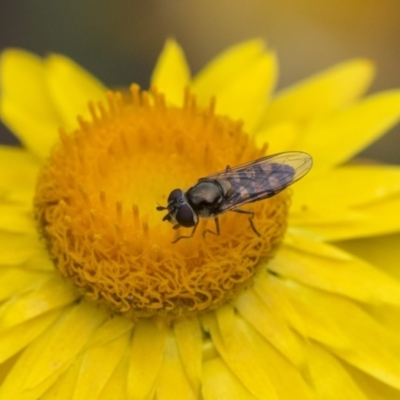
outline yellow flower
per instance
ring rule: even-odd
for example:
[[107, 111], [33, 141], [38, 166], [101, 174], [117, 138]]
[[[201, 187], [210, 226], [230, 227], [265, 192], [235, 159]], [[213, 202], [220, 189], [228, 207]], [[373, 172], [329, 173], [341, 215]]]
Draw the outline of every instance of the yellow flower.
[[[400, 91], [389, 91], [360, 100], [373, 77], [373, 66], [366, 60], [351, 60], [274, 96], [277, 64], [275, 56], [258, 40], [247, 41], [226, 51], [192, 79], [181, 48], [172, 40], [167, 42], [152, 76], [153, 90], [143, 93], [134, 85], [124, 93], [109, 93], [103, 85], [67, 58], [55, 54], [43, 59], [19, 50], [8, 50], [1, 55], [1, 118], [20, 139], [24, 148], [0, 147], [0, 183], [0, 361], [3, 365], [0, 400], [61, 399], [312, 399], [400, 399], [400, 275], [390, 258], [398, 256], [397, 234], [400, 230], [400, 167], [382, 165], [342, 165], [400, 119]], [[299, 150], [313, 155], [314, 167], [306, 178], [271, 199], [247, 205], [260, 237], [252, 230], [246, 215], [227, 213], [220, 216], [220, 236], [201, 233], [214, 228], [203, 219], [194, 237], [170, 243], [181, 235], [191, 235], [185, 228], [174, 232], [156, 210], [157, 203], [164, 205], [174, 187], [188, 188], [199, 178], [267, 154]], [[374, 263], [362, 260], [364, 242], [377, 252], [366, 254]], [[328, 242], [358, 239], [341, 245], [348, 252]]]

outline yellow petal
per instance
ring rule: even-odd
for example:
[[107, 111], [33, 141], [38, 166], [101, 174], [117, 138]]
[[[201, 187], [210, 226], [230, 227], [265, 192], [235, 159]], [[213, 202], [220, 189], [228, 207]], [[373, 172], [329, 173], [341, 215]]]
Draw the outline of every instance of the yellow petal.
[[80, 367], [82, 362], [82, 356], [78, 356], [71, 365], [56, 381], [44, 395], [40, 397], [40, 400], [71, 400], [79, 372]]
[[88, 117], [90, 114], [88, 110], [88, 102], [92, 101], [96, 102], [105, 99], [106, 87], [88, 72], [67, 57], [54, 54], [45, 59], [45, 70], [47, 87], [50, 95], [62, 119], [63, 126], [69, 129], [74, 129], [77, 125], [77, 115]]
[[[229, 368], [236, 376], [244, 387], [254, 396], [261, 399], [267, 398], [273, 400], [279, 398], [277, 393], [270, 378], [261, 364], [265, 364], [260, 361], [257, 355], [253, 354], [253, 350], [246, 341], [241, 343], [239, 348], [226, 349], [223, 338], [219, 329], [216, 319], [210, 315], [203, 317], [203, 325], [206, 331], [209, 332], [216, 347], [219, 353]], [[230, 340], [230, 345], [237, 346], [236, 340]]]
[[[344, 242], [334, 243], [345, 250], [365, 259], [393, 277], [399, 282], [400, 280], [400, 270], [399, 266], [400, 254], [400, 234], [355, 240]], [[397, 336], [400, 324], [400, 311], [398, 308], [385, 306], [375, 306], [369, 309], [371, 313], [388, 328], [392, 330]]]
[[97, 330], [95, 334], [91, 339], [87, 347], [99, 347], [106, 346], [110, 342], [115, 340], [132, 331], [133, 327], [133, 322], [128, 319], [121, 317], [114, 317], [111, 319], [106, 320], [104, 324]]
[[353, 165], [338, 168], [320, 175], [304, 179], [296, 188], [290, 215], [290, 223], [292, 227], [311, 232], [316, 236], [329, 240], [337, 240], [354, 237], [381, 234], [400, 230], [400, 220], [396, 211], [399, 207], [400, 189], [400, 168], [392, 166], [364, 165]]
[[305, 345], [292, 331], [282, 318], [279, 318], [271, 312], [269, 307], [262, 300], [253, 290], [247, 290], [239, 295], [235, 303], [235, 307], [245, 320], [249, 322], [259, 334], [267, 340], [279, 351], [299, 370], [306, 370], [306, 360], [303, 346]]
[[[33, 218], [31, 206], [16, 204], [6, 204], [0, 203], [0, 230], [5, 231], [17, 233], [24, 233], [33, 235], [37, 232], [36, 229], [35, 222]], [[32, 201], [32, 196], [30, 200]]]
[[[302, 237], [291, 236], [292, 241], [286, 241], [275, 258], [267, 264], [269, 269], [283, 276], [322, 290], [342, 295], [358, 301], [370, 304], [388, 304], [400, 306], [400, 283], [373, 266], [351, 255], [329, 245], [321, 243]], [[313, 254], [307, 251], [307, 248], [311, 249], [316, 248], [320, 249], [320, 254]], [[321, 252], [326, 249], [325, 255]]]
[[348, 346], [337, 347], [325, 342], [323, 338], [315, 334], [315, 339], [327, 347], [340, 358], [389, 385], [400, 390], [400, 340], [376, 322], [373, 318], [351, 301], [339, 296], [329, 294], [299, 285], [293, 282], [274, 279], [275, 286], [280, 285], [290, 298], [293, 305], [299, 311], [301, 310], [305, 324], [309, 319], [308, 314], [314, 314], [316, 310], [328, 316], [330, 323], [347, 338]]
[[151, 83], [156, 86], [158, 90], [166, 95], [166, 99], [173, 104], [178, 105], [183, 104], [183, 96], [184, 90], [190, 83], [190, 71], [184, 53], [182, 49], [174, 39], [167, 40], [159, 57], [151, 78]]
[[[106, 384], [106, 385], [99, 397], [98, 400], [112, 400], [116, 399], [121, 400], [128, 400], [127, 393], [127, 374], [129, 367], [129, 350], [123, 358]], [[132, 398], [128, 399], [131, 400]]]
[[159, 375], [157, 378], [156, 387], [156, 392], [155, 397], [159, 400], [167, 400], [178, 399], [193, 400], [198, 399], [198, 393], [195, 392], [191, 385], [185, 372], [184, 366], [180, 357], [176, 340], [172, 334], [170, 334], [166, 342], [164, 356]]
[[48, 328], [57, 318], [61, 314], [60, 310], [55, 310], [41, 315], [35, 318], [26, 321], [12, 328], [0, 333], [0, 361], [1, 363], [8, 359], [12, 356], [16, 354], [32, 342]]
[[28, 52], [14, 49], [10, 49], [2, 53], [0, 68], [0, 86], [1, 90], [0, 107], [0, 116], [4, 122], [17, 136], [27, 148], [42, 159], [46, 157], [58, 137], [58, 128], [61, 124], [61, 120], [48, 94], [45, 79], [45, 69], [41, 59]]
[[400, 254], [400, 234], [395, 234], [389, 235], [368, 238], [358, 239], [340, 242], [336, 242], [335, 245], [346, 251], [366, 260], [371, 264], [375, 265], [400, 281], [400, 270], [399, 266]]
[[[128, 332], [117, 338], [109, 341], [101, 346], [90, 346], [83, 356], [83, 358], [73, 395], [70, 400], [84, 400], [91, 399], [96, 400], [107, 383], [122, 358], [128, 347], [130, 333]], [[109, 334], [113, 335], [108, 328]], [[101, 332], [102, 326], [99, 330]]]
[[368, 98], [340, 112], [329, 118], [322, 120], [316, 122], [304, 132], [302, 139], [298, 144], [298, 148], [312, 155], [314, 159], [313, 168], [314, 172], [327, 170], [348, 160], [387, 132], [392, 126], [398, 122], [400, 115], [400, 91], [394, 91], [382, 92]]
[[164, 351], [169, 331], [166, 327], [157, 327], [153, 321], [149, 321], [143, 320], [137, 325], [133, 335], [130, 364], [128, 375], [128, 398], [137, 399], [144, 399], [154, 391], [154, 386], [156, 378], [160, 370], [164, 355]]
[[290, 302], [291, 309], [286, 305], [281, 316], [294, 330], [304, 337], [318, 340], [333, 347], [345, 349], [350, 346], [348, 339], [341, 332], [330, 319], [329, 315], [317, 307], [311, 308], [304, 306], [302, 302], [293, 303], [291, 298], [287, 293], [285, 289], [280, 283], [280, 281], [271, 276], [260, 276], [258, 280], [257, 292], [264, 301], [272, 307], [282, 308], [280, 303]]
[[264, 115], [266, 105], [275, 84], [275, 72], [277, 68], [277, 63], [275, 55], [268, 53], [264, 55], [242, 75], [237, 77], [233, 82], [222, 90], [218, 92], [216, 108], [217, 113], [229, 116], [234, 119], [244, 120], [244, 129], [251, 132], [260, 124], [261, 116]]
[[291, 209], [292, 214], [304, 212], [296, 218], [307, 217], [307, 212], [311, 214], [313, 210], [317, 209], [320, 215], [323, 213], [325, 204], [333, 204], [336, 206], [357, 209], [356, 207], [365, 206], [377, 202], [386, 200], [392, 196], [400, 193], [400, 167], [377, 165], [349, 165], [327, 171], [323, 174], [305, 179], [296, 188]]
[[174, 324], [174, 331], [180, 356], [189, 380], [195, 393], [198, 393], [200, 385], [202, 361], [202, 334], [199, 322], [197, 318], [187, 318], [185, 319], [176, 321]]
[[15, 267], [0, 267], [0, 302], [12, 296], [27, 292], [43, 284], [51, 278], [54, 274], [45, 273], [38, 271]]
[[[36, 250], [34, 253], [30, 255], [29, 259], [23, 263], [23, 267], [29, 270], [48, 272], [54, 272], [55, 265], [49, 256], [47, 249], [42, 247]], [[37, 240], [41, 239], [37, 237]]]
[[221, 306], [217, 309], [216, 313], [218, 324], [219, 331], [225, 343], [230, 343], [232, 337], [235, 324], [236, 320], [236, 315], [235, 310], [231, 304], [226, 304]]
[[42, 250], [42, 246], [38, 243], [38, 239], [37, 234], [33, 235], [26, 235], [7, 233], [0, 231], [0, 265], [7, 266], [16, 265], [20, 265], [29, 260], [32, 256], [36, 254]]
[[337, 400], [340, 392], [340, 400], [367, 400], [371, 398], [365, 395], [360, 389], [354, 381], [352, 377], [335, 357], [320, 346], [311, 343], [308, 347], [308, 357], [313, 383], [319, 398], [326, 400]]
[[273, 125], [269, 127], [256, 131], [255, 136], [256, 145], [260, 148], [262, 148], [264, 144], [267, 144], [268, 154], [272, 154], [277, 153], [293, 150], [297, 145], [297, 141], [299, 134], [299, 130], [294, 123], [288, 121]]
[[232, 46], [225, 50], [206, 65], [195, 77], [193, 83], [193, 88], [201, 102], [207, 103], [210, 97], [223, 90], [228, 85], [238, 76], [242, 75], [246, 70], [257, 62], [261, 58], [264, 53], [265, 45], [264, 41], [260, 39], [252, 39]]
[[219, 358], [216, 358], [204, 363], [202, 385], [202, 393], [205, 400], [220, 400], [224, 399], [247, 400], [257, 400], [258, 398], [252, 395], [227, 367], [223, 361]]
[[308, 337], [308, 331], [302, 320], [301, 316], [297, 312], [283, 292], [275, 289], [270, 280], [269, 274], [259, 274], [253, 289], [263, 301], [275, 319], [280, 319], [291, 327], [296, 327], [296, 331], [303, 337]]
[[393, 306], [388, 306], [379, 305], [375, 306], [369, 306], [367, 309], [370, 315], [371, 315], [388, 330], [391, 330], [393, 334], [397, 337], [398, 335], [400, 323], [400, 308]]
[[[300, 373], [267, 342], [260, 336], [240, 317], [236, 317], [227, 342], [219, 329], [220, 323], [216, 324], [210, 317], [205, 320], [205, 327], [210, 333], [213, 341], [224, 361], [232, 371], [253, 395], [262, 399], [307, 399], [311, 398], [311, 392]], [[291, 384], [287, 385], [288, 380]]]
[[193, 89], [198, 97], [201, 104], [208, 104], [210, 97], [217, 95], [216, 109], [218, 113], [237, 119], [244, 120], [246, 129], [252, 131], [260, 122], [261, 116], [264, 112], [269, 97], [276, 83], [277, 60], [275, 54], [271, 52], [266, 52], [263, 48], [263, 43], [259, 40], [252, 40], [238, 45], [226, 51], [207, 66], [195, 79], [193, 83]]
[[3, 331], [9, 329], [14, 326], [24, 322], [29, 319], [36, 317], [49, 311], [69, 304], [75, 300], [77, 296], [70, 286], [66, 284], [63, 278], [57, 274], [53, 274], [53, 277], [29, 292], [21, 295], [13, 297], [7, 302], [3, 303], [0, 309], [0, 330]]
[[307, 122], [316, 118], [320, 118], [342, 108], [346, 107], [363, 94], [369, 86], [374, 74], [374, 66], [370, 61], [363, 59], [355, 59], [335, 66], [298, 84], [283, 91], [277, 97], [271, 104], [267, 111], [266, 122], [268, 125], [284, 121], [291, 121], [299, 123]]
[[[201, 102], [207, 103], [210, 97], [224, 90], [225, 87], [230, 85], [236, 78], [242, 75], [262, 58], [265, 53], [265, 44], [263, 40], [259, 39], [252, 39], [234, 45], [225, 50], [206, 65], [196, 76], [193, 81], [193, 88]], [[270, 80], [275, 80], [275, 76], [271, 76]]]
[[94, 331], [98, 327], [105, 315], [87, 302], [83, 302], [76, 306], [63, 312], [63, 317], [26, 349], [8, 375], [0, 389], [0, 400], [8, 399], [34, 400], [41, 396], [68, 367], [74, 360], [77, 355], [85, 345]]
[[350, 366], [346, 364], [346, 367], [355, 382], [358, 386], [366, 395], [368, 399], [381, 400], [400, 400], [400, 391], [397, 390], [379, 381], [357, 369]]
[[298, 235], [294, 229], [290, 229], [287, 233], [284, 238], [284, 244], [292, 248], [307, 254], [312, 255], [319, 257], [324, 257], [338, 261], [346, 262], [352, 259], [351, 255], [344, 252], [338, 248], [334, 246], [329, 246], [325, 243], [320, 241], [315, 240], [306, 236]]
[[[382, 201], [349, 210], [333, 203], [329, 205], [318, 206], [319, 209], [314, 209], [308, 212], [307, 205], [299, 219], [299, 215], [290, 215], [290, 231], [294, 233], [316, 238], [320, 240], [332, 241], [343, 240], [395, 233], [400, 231], [400, 198], [400, 194]], [[324, 213], [320, 212], [321, 208], [324, 208]], [[309, 214], [306, 219], [304, 215]], [[319, 218], [315, 217], [318, 215], [322, 216]]]
[[38, 172], [40, 164], [36, 158], [35, 158], [24, 149], [6, 146], [0, 146], [0, 198], [3, 200], [27, 204], [31, 205]]

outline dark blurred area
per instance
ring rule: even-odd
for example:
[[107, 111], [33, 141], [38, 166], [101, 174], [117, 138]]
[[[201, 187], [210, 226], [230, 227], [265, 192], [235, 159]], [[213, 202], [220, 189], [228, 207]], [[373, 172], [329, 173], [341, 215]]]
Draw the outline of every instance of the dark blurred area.
[[[378, 67], [378, 76], [370, 92], [400, 87], [400, 0], [351, 0], [339, 2], [335, 0], [281, 0], [221, 0], [196, 2], [188, 0], [157, 1], [149, 0], [112, 1], [108, 0], [71, 0], [67, 1], [21, 0], [0, 0], [0, 50], [9, 47], [20, 47], [42, 55], [52, 52], [62, 53], [72, 58], [111, 87], [125, 86], [134, 81], [147, 88], [152, 69], [167, 37], [174, 36], [183, 47], [194, 74], [209, 60], [232, 43], [258, 36], [263, 37], [278, 54], [281, 68], [279, 88], [285, 87], [345, 59], [356, 57], [366, 57], [375, 60]], [[392, 163], [400, 163], [400, 128], [396, 127], [382, 139], [361, 154], [361, 156]], [[0, 143], [17, 144], [16, 140], [5, 127], [0, 125]]]

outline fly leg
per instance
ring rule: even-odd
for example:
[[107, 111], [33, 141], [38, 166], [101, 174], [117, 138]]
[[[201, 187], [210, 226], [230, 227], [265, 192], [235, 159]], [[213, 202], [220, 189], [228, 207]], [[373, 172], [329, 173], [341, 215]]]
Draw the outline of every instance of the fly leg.
[[214, 219], [216, 231], [211, 231], [213, 230], [208, 229], [203, 232], [203, 238], [205, 238], [206, 233], [208, 233], [219, 236], [220, 234], [220, 230], [218, 217], [215, 217]]
[[[178, 242], [179, 240], [187, 238], [186, 239], [192, 238], [194, 235], [198, 225], [198, 222], [194, 227], [190, 235], [186, 236], [180, 236], [172, 242], [174, 244]], [[173, 227], [173, 229], [177, 229], [181, 226], [178, 224]]]
[[230, 211], [242, 214], [246, 214], [251, 216], [248, 218], [250, 225], [252, 229], [256, 234], [256, 235], [260, 237], [261, 236], [260, 234], [255, 227], [253, 221], [254, 215], [255, 215], [253, 211], [249, 211], [237, 209], [235, 210], [230, 210]]

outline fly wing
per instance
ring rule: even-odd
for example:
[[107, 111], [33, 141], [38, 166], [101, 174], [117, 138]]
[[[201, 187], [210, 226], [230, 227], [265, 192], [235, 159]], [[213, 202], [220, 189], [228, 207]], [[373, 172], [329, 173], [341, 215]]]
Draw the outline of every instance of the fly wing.
[[228, 168], [224, 171], [209, 176], [200, 180], [224, 180], [229, 182], [232, 188], [231, 192], [225, 198], [220, 207], [220, 212], [228, 211], [238, 207], [247, 203], [253, 202], [274, 196], [284, 189], [300, 179], [311, 169], [312, 163], [312, 157], [306, 153], [300, 152], [285, 152], [264, 157], [260, 159], [232, 168]]

